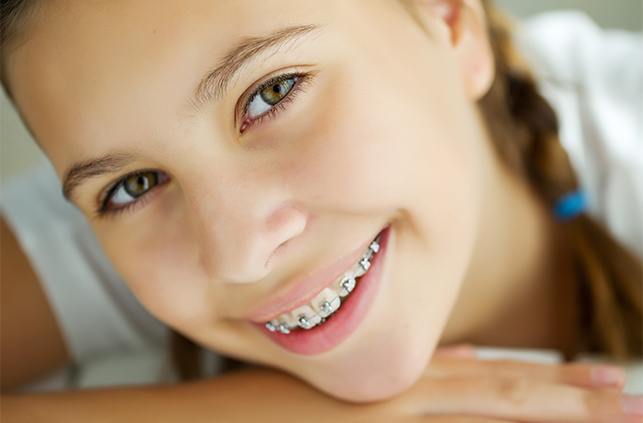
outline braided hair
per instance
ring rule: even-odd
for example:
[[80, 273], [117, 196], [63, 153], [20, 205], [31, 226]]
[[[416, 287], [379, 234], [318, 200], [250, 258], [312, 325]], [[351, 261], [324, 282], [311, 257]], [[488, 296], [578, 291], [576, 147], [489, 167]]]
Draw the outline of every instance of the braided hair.
[[[490, 134], [494, 149], [512, 171], [526, 180], [550, 210], [564, 194], [576, 191], [579, 187], [579, 182], [566, 152], [560, 142], [558, 122], [554, 110], [540, 94], [533, 76], [511, 42], [512, 22], [491, 4], [491, 0], [482, 0], [488, 18], [489, 36], [495, 58], [496, 76], [490, 90], [478, 103]], [[617, 361], [641, 356], [643, 349], [643, 264], [641, 259], [610, 235], [604, 226], [584, 213], [560, 226], [570, 243], [577, 272], [577, 287], [581, 303], [581, 316], [577, 326], [577, 342], [573, 350], [564, 352], [566, 360], [571, 360], [580, 352], [605, 353]]]

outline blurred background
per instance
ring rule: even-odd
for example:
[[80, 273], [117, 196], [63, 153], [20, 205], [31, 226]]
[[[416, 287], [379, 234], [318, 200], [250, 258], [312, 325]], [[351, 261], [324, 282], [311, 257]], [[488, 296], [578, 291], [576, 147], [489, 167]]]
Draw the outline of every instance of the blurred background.
[[535, 1], [531, 0], [495, 0], [495, 3], [519, 17], [525, 17], [546, 11], [572, 9], [581, 10], [588, 14], [595, 21], [605, 28], [610, 28], [625, 29], [633, 31], [641, 31], [643, 23], [643, 0], [539, 0]]
[[[643, 20], [643, 0], [541, 0], [537, 1], [529, 0], [496, 0], [497, 4], [516, 16], [522, 18], [546, 11], [570, 9], [574, 9], [583, 11], [605, 28], [622, 29], [633, 31], [641, 31]], [[0, 182], [3, 182], [37, 162], [44, 159], [35, 144], [30, 138], [2, 91], [0, 95]]]

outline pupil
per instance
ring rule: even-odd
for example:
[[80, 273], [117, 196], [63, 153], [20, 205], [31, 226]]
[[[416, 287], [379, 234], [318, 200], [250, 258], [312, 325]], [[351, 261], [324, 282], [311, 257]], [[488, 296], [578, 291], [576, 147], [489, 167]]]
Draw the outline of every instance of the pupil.
[[137, 197], [143, 194], [149, 190], [154, 182], [155, 178], [153, 173], [149, 173], [145, 174], [137, 175], [127, 180], [125, 187], [128, 194], [134, 197]]
[[146, 180], [144, 177], [140, 176], [139, 176], [137, 180], [138, 186], [140, 188], [145, 189], [147, 184], [146, 185]]
[[291, 80], [286, 80], [274, 84], [271, 86], [266, 88], [261, 94], [262, 99], [267, 103], [271, 105], [274, 105], [280, 101], [285, 95], [290, 88], [295, 82]]

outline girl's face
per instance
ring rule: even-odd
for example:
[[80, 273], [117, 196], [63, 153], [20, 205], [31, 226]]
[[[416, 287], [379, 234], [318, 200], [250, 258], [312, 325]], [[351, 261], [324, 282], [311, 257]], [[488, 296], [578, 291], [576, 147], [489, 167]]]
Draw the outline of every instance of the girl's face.
[[[358, 401], [383, 398], [404, 390], [419, 377], [440, 338], [473, 252], [488, 155], [474, 104], [481, 93], [475, 60], [453, 41], [439, 7], [418, 3], [428, 34], [396, 0], [295, 0], [67, 1], [43, 2], [25, 42], [13, 52], [8, 63], [10, 83], [20, 110], [65, 184], [70, 199], [85, 213], [109, 257], [135, 295], [156, 317], [207, 347], [241, 359], [280, 368], [339, 398]], [[292, 329], [289, 335], [270, 332], [261, 324], [312, 300], [327, 286], [337, 295], [336, 278], [355, 265], [367, 244], [389, 225], [386, 245], [373, 259], [378, 271], [368, 272], [336, 313], [313, 330]], [[215, 69], [214, 80], [200, 85], [201, 79]]]

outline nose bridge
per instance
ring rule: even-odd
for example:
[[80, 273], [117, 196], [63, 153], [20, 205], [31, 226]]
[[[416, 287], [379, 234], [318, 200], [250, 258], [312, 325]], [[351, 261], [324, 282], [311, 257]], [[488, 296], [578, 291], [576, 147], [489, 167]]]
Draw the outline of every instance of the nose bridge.
[[218, 184], [216, 188], [209, 189], [207, 195], [202, 196], [200, 201], [194, 202], [199, 205], [197, 213], [200, 263], [211, 278], [224, 283], [252, 283], [263, 279], [269, 271], [269, 260], [281, 245], [293, 239], [303, 232], [307, 223], [307, 214], [286, 195], [260, 181], [250, 181], [246, 179], [240, 183]]

